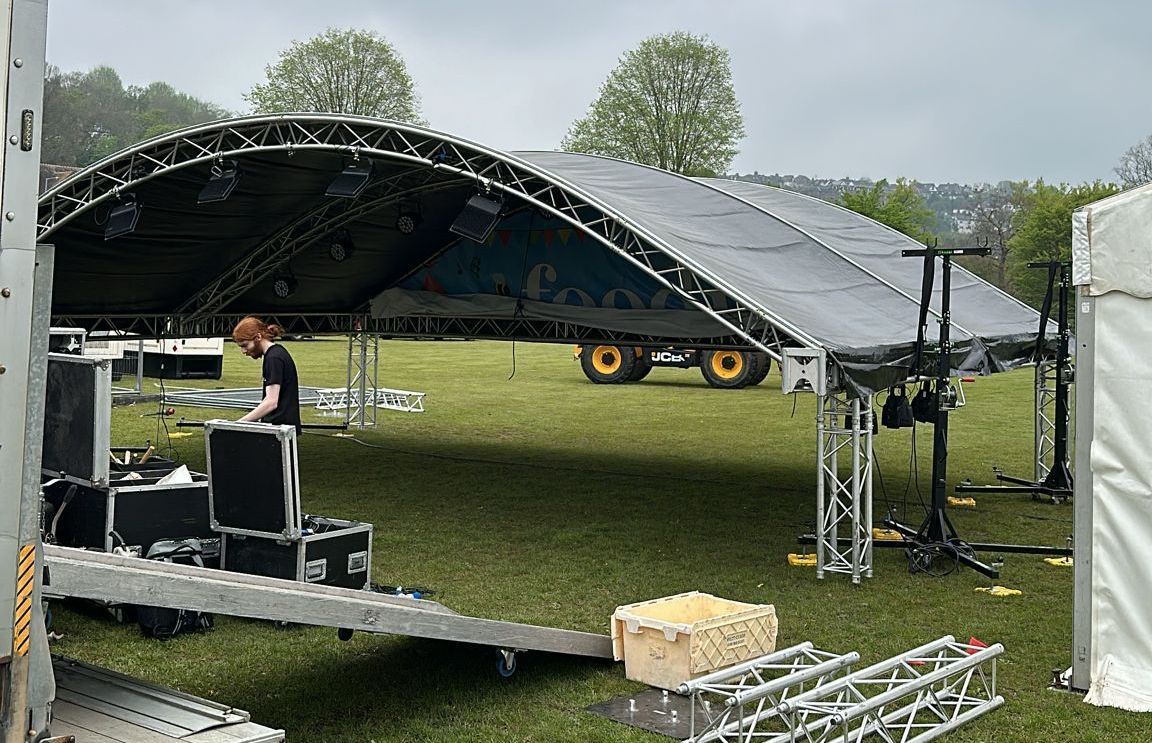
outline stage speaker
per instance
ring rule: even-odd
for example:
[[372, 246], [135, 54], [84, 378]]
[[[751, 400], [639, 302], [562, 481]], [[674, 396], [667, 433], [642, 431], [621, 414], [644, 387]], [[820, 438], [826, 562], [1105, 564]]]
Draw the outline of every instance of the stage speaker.
[[454, 233], [481, 243], [485, 241], [499, 220], [502, 202], [490, 198], [480, 194], [476, 194], [470, 198], [463, 209], [450, 227], [450, 231]]

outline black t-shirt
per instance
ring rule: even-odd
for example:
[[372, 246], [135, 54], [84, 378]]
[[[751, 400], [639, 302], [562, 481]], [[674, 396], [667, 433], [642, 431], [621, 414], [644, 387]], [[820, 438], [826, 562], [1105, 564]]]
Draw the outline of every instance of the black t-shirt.
[[262, 367], [263, 381], [262, 389], [265, 394], [269, 385], [280, 385], [278, 402], [276, 408], [262, 418], [262, 422], [283, 425], [295, 425], [299, 433], [301, 429], [301, 420], [299, 408], [299, 382], [296, 367], [290, 354], [280, 345], [272, 344], [264, 354]]

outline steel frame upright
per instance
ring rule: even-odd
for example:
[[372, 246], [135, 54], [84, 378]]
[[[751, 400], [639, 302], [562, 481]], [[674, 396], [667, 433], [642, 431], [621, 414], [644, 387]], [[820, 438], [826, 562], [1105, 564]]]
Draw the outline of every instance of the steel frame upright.
[[[859, 584], [862, 577], [873, 577], [872, 494], [873, 451], [872, 420], [872, 396], [849, 398], [846, 392], [829, 390], [827, 394], [817, 396], [817, 525], [816, 530], [817, 578], [822, 580], [827, 572], [849, 574], [854, 584]], [[840, 532], [846, 532], [847, 546], [842, 548]]]
[[377, 425], [377, 401], [379, 361], [379, 335], [365, 330], [359, 330], [349, 334], [347, 374], [346, 421], [349, 427], [355, 427], [362, 430]]
[[3, 143], [0, 147], [2, 179], [0, 234], [0, 409], [5, 412], [0, 428], [0, 691], [0, 729], [5, 743], [39, 740], [46, 728], [55, 691], [47, 639], [40, 607], [43, 552], [39, 537], [39, 487], [53, 251], [36, 245], [37, 205], [47, 13], [47, 0], [9, 0], [4, 4], [0, 45], [3, 50], [0, 84], [5, 100]]

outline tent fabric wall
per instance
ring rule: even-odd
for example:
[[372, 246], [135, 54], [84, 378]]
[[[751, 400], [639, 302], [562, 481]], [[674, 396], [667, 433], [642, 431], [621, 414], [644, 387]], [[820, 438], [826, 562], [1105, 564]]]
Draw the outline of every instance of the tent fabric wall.
[[1090, 348], [1081, 356], [1091, 362], [1079, 368], [1078, 396], [1089, 395], [1092, 414], [1077, 418], [1077, 448], [1089, 447], [1089, 473], [1077, 473], [1076, 500], [1088, 499], [1090, 509], [1078, 511], [1077, 538], [1090, 538], [1089, 560], [1076, 562], [1077, 584], [1090, 585], [1088, 606], [1076, 610], [1089, 612], [1088, 703], [1138, 711], [1152, 711], [1152, 634], [1147, 630], [1152, 610], [1152, 461], [1146, 445], [1152, 438], [1152, 419], [1147, 410], [1147, 390], [1152, 389], [1152, 187], [1142, 187], [1082, 208], [1074, 216], [1074, 279], [1091, 301], [1081, 299], [1080, 317], [1091, 311], [1094, 328]]

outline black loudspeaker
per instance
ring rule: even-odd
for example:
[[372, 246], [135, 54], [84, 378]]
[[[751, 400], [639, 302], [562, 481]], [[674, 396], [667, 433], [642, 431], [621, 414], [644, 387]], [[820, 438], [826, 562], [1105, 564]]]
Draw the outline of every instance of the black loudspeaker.
[[105, 226], [105, 241], [133, 232], [138, 224], [141, 212], [141, 206], [134, 200], [111, 207]]
[[361, 163], [354, 163], [346, 166], [342, 171], [330, 184], [326, 190], [326, 195], [344, 198], [355, 198], [368, 186], [373, 173], [373, 166], [372, 161]]
[[478, 194], [471, 197], [450, 227], [450, 231], [479, 243], [485, 242], [499, 219], [502, 206], [502, 202]]

